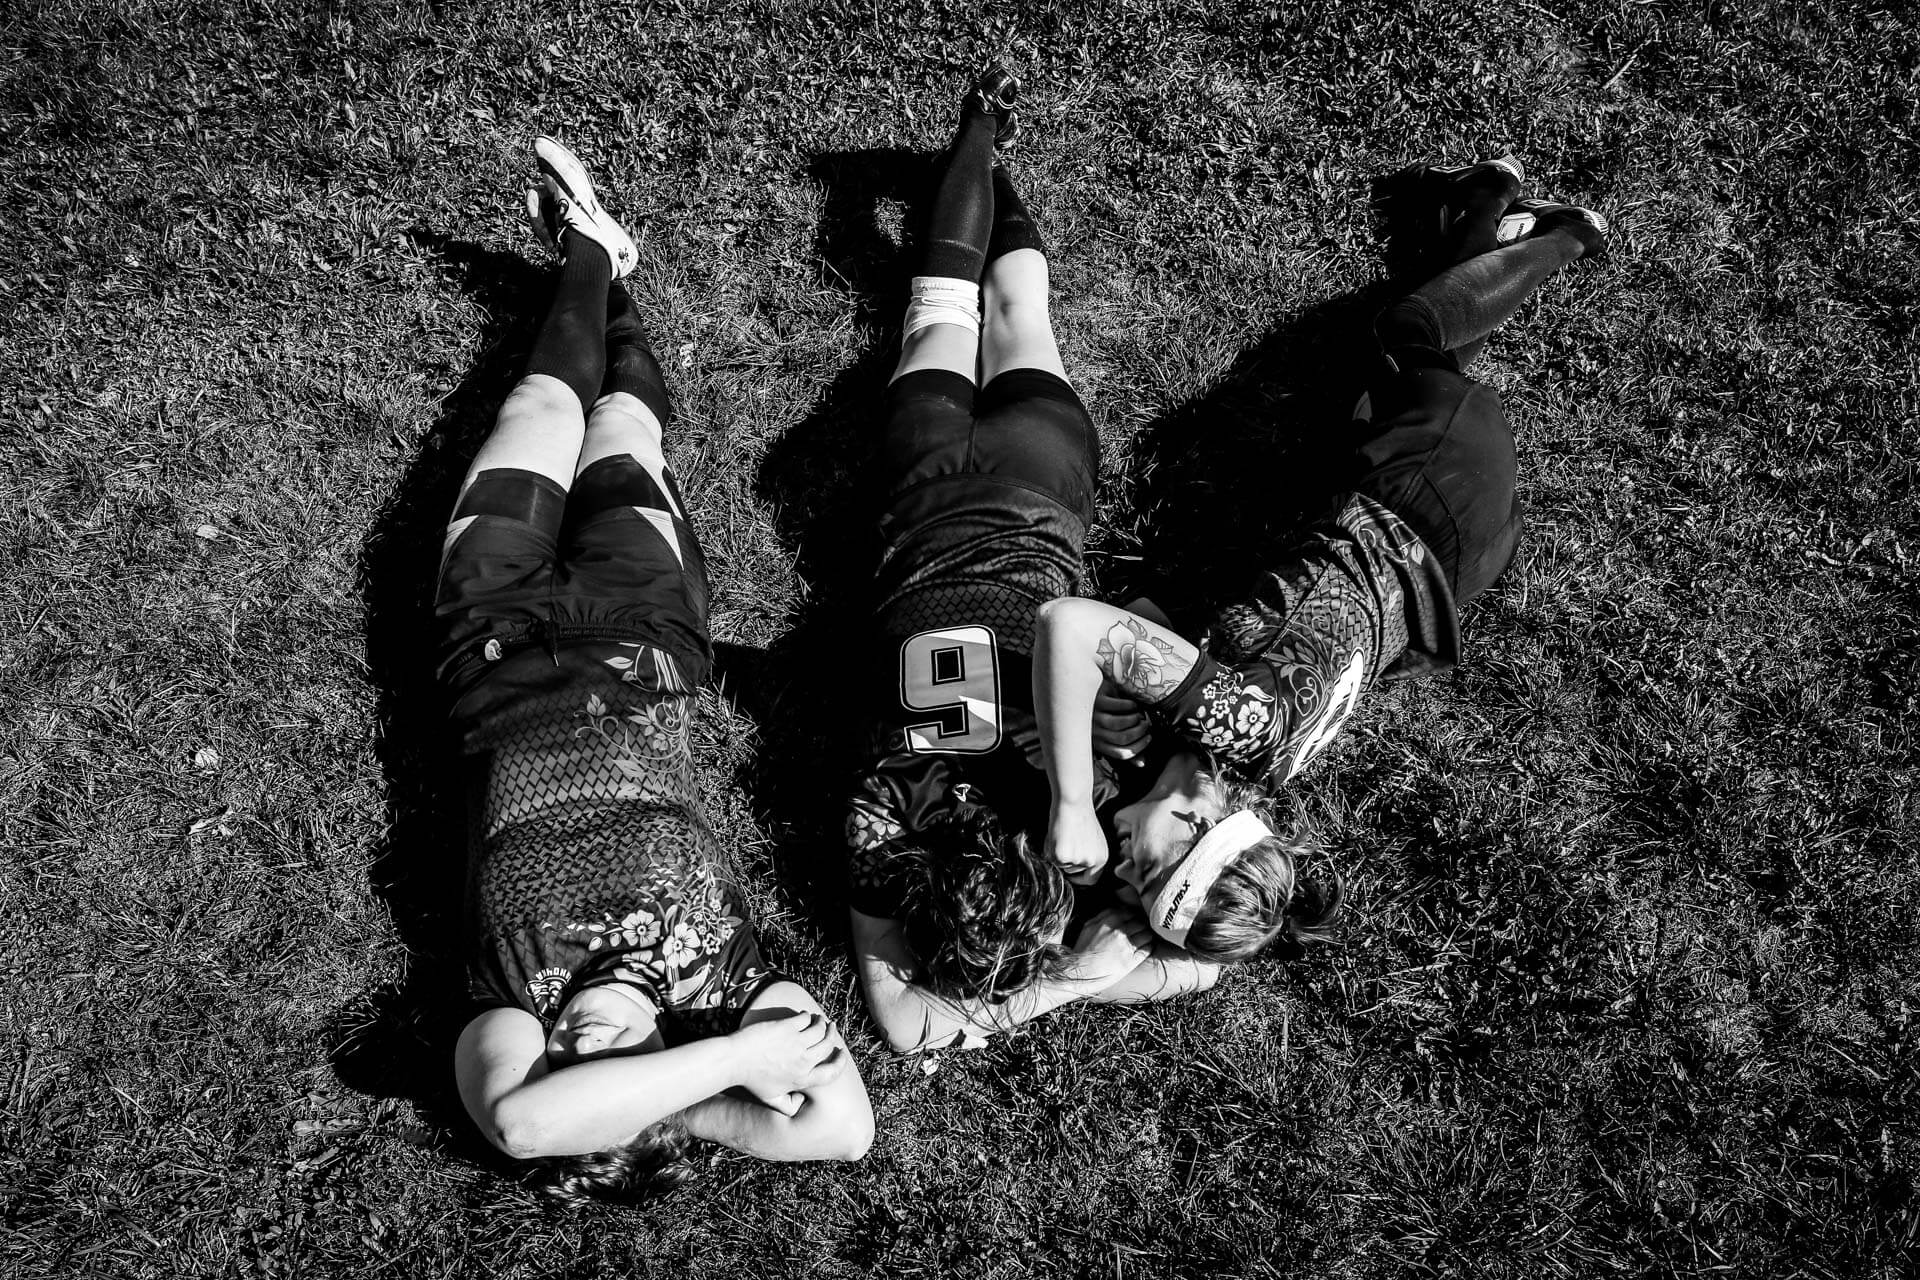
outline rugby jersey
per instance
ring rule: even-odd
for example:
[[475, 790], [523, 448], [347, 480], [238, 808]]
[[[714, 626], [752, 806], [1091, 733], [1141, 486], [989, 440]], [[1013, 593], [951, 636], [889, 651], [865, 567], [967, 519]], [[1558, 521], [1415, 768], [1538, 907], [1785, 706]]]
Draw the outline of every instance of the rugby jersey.
[[1384, 674], [1432, 671], [1451, 667], [1459, 657], [1458, 625], [1450, 589], [1438, 559], [1399, 517], [1369, 497], [1354, 493], [1332, 518], [1315, 526], [1244, 598], [1216, 611], [1203, 639], [1201, 658], [1177, 688], [1148, 709], [1154, 721], [1248, 775], [1278, 786], [1297, 776], [1344, 726], [1365, 690]]

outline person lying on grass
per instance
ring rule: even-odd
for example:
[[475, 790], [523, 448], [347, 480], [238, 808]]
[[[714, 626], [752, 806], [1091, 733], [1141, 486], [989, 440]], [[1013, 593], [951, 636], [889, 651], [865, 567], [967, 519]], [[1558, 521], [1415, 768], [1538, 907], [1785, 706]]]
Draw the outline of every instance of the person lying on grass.
[[863, 994], [889, 1045], [902, 1052], [975, 1041], [1075, 1000], [1157, 1000], [1212, 985], [1214, 969], [1168, 948], [1157, 948], [1136, 910], [1109, 910], [1093, 916], [1067, 941], [1074, 891], [1037, 839], [1048, 801], [1029, 700], [1034, 608], [1078, 584], [1095, 490], [1097, 433], [1066, 376], [1049, 322], [1047, 262], [1039, 232], [996, 157], [996, 144], [1012, 137], [1017, 81], [996, 66], [968, 90], [929, 218], [923, 269], [915, 278], [876, 452], [884, 549], [877, 580], [874, 750], [851, 802], [848, 824], [851, 935]]
[[1432, 277], [1376, 317], [1381, 367], [1356, 410], [1346, 462], [1328, 481], [1330, 516], [1280, 554], [1247, 596], [1215, 611], [1198, 645], [1174, 629], [1150, 602], [1131, 610], [1064, 596], [1043, 606], [1034, 643], [1035, 702], [1052, 792], [1048, 852], [1078, 882], [1097, 877], [1110, 854], [1095, 812], [1098, 777], [1090, 728], [1105, 681], [1117, 686], [1178, 744], [1144, 803], [1116, 819], [1117, 876], [1143, 904], [1160, 937], [1210, 962], [1234, 964], [1279, 941], [1321, 937], [1341, 895], [1337, 878], [1326, 888], [1298, 877], [1307, 842], [1274, 831], [1259, 798], [1297, 775], [1331, 741], [1375, 679], [1443, 670], [1459, 660], [1456, 607], [1485, 591], [1512, 562], [1521, 530], [1514, 440], [1495, 392], [1463, 375], [1487, 338], [1544, 280], [1576, 260], [1605, 253], [1607, 224], [1599, 213], [1567, 205], [1518, 200], [1524, 171], [1505, 158], [1458, 169], [1428, 168], [1409, 175], [1434, 231]]
[[479, 1008], [457, 1041], [457, 1085], [468, 1111], [491, 1143], [512, 1156], [546, 1160], [545, 1181], [557, 1195], [636, 1197], [684, 1178], [690, 1138], [703, 1138], [772, 1160], [857, 1159], [870, 1147], [874, 1119], [859, 1075], [815, 998], [762, 962], [744, 903], [702, 810], [689, 744], [696, 688], [709, 674], [708, 591], [701, 552], [661, 450], [669, 398], [631, 300], [618, 281], [635, 266], [634, 242], [600, 207], [578, 159], [545, 137], [534, 144], [542, 185], [529, 193], [529, 212], [561, 258], [557, 289], [527, 366], [467, 474], [446, 535], [438, 592], [439, 667], [472, 796], [473, 829], [468, 891], [470, 988]]

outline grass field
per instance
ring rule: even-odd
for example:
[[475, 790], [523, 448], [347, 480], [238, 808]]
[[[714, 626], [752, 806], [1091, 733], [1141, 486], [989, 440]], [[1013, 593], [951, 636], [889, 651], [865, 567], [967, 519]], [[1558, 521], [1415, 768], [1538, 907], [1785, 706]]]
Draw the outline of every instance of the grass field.
[[[1210, 4], [1112, 0], [964, 10], [926, 3], [14, 3], [0, 32], [0, 185], [14, 230], [1, 266], [0, 914], [8, 923], [0, 1079], [0, 1276], [1592, 1276], [1897, 1277], [1920, 1264], [1920, 823], [1915, 813], [1920, 607], [1915, 423], [1920, 416], [1920, 43], [1911, 9], [1838, 3]], [[1195, 570], [1194, 537], [1252, 530], [1345, 407], [1382, 271], [1369, 182], [1407, 162], [1518, 151], [1540, 189], [1617, 215], [1615, 260], [1558, 278], [1492, 344], [1480, 370], [1515, 419], [1532, 524], [1517, 572], [1464, 616], [1469, 657], [1455, 675], [1378, 694], [1288, 802], [1331, 834], [1353, 897], [1343, 944], [1290, 964], [1254, 964], [1189, 1003], [1133, 1010], [1075, 1007], [976, 1054], [890, 1059], [856, 1005], [839, 907], [819, 894], [859, 672], [839, 661], [867, 548], [850, 492], [905, 299], [901, 202], [948, 133], [956, 85], [1002, 53], [1032, 86], [1017, 174], [1053, 245], [1058, 332], [1107, 448], [1096, 570], [1112, 586], [1143, 566]], [[547, 277], [514, 208], [531, 134], [571, 140], [643, 239], [635, 286], [683, 410], [670, 447], [709, 552], [724, 673], [700, 732], [712, 808], [752, 890], [766, 948], [841, 1017], [868, 1079], [881, 1137], [860, 1165], [782, 1168], [718, 1154], [694, 1188], [651, 1210], [550, 1211], [488, 1154], [451, 1097], [461, 816], [441, 777], [422, 612], [452, 486], [523, 360]]]

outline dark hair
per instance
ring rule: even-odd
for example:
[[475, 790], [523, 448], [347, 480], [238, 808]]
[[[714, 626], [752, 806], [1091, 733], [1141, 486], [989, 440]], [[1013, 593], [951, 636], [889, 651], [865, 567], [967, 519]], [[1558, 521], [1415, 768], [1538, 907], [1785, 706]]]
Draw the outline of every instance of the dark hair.
[[[1321, 852], [1304, 832], [1297, 830], [1287, 836], [1273, 835], [1246, 848], [1224, 869], [1209, 890], [1187, 934], [1185, 948], [1199, 959], [1223, 965], [1250, 959], [1277, 943], [1299, 946], [1332, 940], [1331, 924], [1344, 900], [1344, 881], [1328, 868], [1325, 881], [1303, 879], [1298, 872], [1298, 860]], [[1251, 809], [1270, 826], [1274, 826], [1264, 792], [1229, 777], [1213, 776], [1228, 810]]]
[[1055, 938], [1072, 907], [1072, 891], [1063, 871], [1020, 833], [1006, 834], [995, 811], [980, 805], [963, 805], [928, 822], [916, 835], [925, 873], [914, 876], [901, 916], [903, 938], [917, 960], [919, 982], [938, 996], [1000, 1001], [1063, 969], [1069, 950]]
[[667, 1118], [653, 1124], [622, 1145], [595, 1153], [540, 1158], [530, 1180], [545, 1197], [574, 1209], [596, 1200], [635, 1204], [658, 1198], [683, 1186], [695, 1176], [691, 1155], [694, 1139], [679, 1121]]

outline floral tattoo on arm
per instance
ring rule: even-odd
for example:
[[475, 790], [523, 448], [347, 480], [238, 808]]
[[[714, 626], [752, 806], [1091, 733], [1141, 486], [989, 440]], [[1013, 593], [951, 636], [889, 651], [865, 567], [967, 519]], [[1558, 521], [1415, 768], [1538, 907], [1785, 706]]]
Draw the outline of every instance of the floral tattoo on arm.
[[1152, 636], [1143, 622], [1129, 617], [1113, 624], [1097, 643], [1096, 660], [1104, 674], [1138, 702], [1150, 704], [1161, 702], [1178, 687], [1193, 664], [1178, 654], [1170, 643]]

